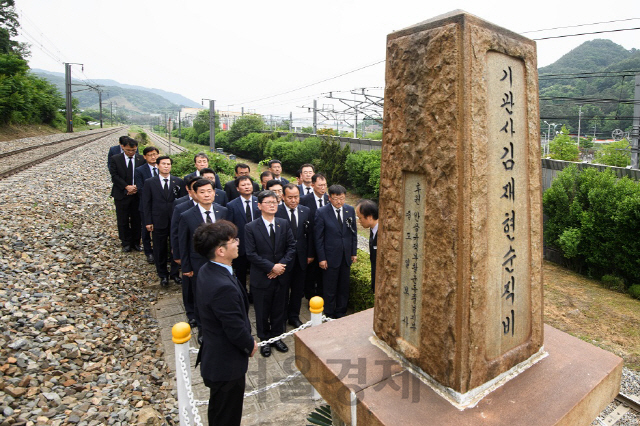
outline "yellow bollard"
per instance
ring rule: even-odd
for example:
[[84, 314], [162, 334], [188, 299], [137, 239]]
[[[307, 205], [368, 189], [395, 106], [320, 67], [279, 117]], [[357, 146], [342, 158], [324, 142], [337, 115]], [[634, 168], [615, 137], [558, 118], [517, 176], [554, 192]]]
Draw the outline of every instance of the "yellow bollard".
[[178, 396], [180, 425], [183, 426], [194, 424], [194, 417], [190, 405], [188, 393], [188, 388], [191, 382], [191, 374], [189, 348], [189, 341], [191, 337], [191, 328], [189, 324], [185, 322], [178, 322], [172, 328], [172, 340], [175, 345], [176, 376]]

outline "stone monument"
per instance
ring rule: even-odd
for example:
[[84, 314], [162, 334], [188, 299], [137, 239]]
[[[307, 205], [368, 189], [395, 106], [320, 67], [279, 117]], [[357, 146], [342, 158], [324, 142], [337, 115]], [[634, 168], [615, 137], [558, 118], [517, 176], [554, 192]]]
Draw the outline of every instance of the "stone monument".
[[439, 425], [515, 424], [558, 425], [589, 424], [618, 392], [622, 366], [621, 359], [543, 324], [542, 251], [542, 203], [536, 46], [532, 41], [459, 10], [388, 35], [380, 197], [380, 220], [375, 308], [296, 334], [296, 364], [344, 422], [364, 425], [417, 424], [423, 421]]

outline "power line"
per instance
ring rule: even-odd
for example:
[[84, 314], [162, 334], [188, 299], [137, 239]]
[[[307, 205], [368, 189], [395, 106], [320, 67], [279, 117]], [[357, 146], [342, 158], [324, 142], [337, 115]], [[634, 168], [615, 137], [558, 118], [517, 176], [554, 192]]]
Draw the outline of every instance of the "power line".
[[635, 30], [639, 30], [640, 28], [640, 27], [636, 28], [619, 29], [613, 30], [607, 30], [592, 32], [573, 34], [564, 35], [560, 36], [554, 36], [539, 38], [532, 39], [538, 41], [543, 40], [562, 38], [571, 37], [586, 35], [600, 34], [605, 33], [618, 32]]
[[622, 22], [640, 19], [640, 18], [628, 18], [624, 19], [608, 21], [598, 22], [586, 24], [580, 24], [568, 26], [558, 27], [543, 29], [527, 31], [521, 32], [521, 34], [533, 33], [538, 32], [548, 31], [561, 29], [574, 28], [579, 27], [596, 25], [612, 23], [618, 22]]

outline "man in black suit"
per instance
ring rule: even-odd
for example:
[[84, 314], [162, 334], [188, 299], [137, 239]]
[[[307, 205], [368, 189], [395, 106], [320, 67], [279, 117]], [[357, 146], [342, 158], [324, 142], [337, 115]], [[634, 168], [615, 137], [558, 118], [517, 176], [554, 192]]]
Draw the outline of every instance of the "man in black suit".
[[257, 194], [261, 191], [268, 189], [266, 188], [267, 182], [274, 179], [273, 173], [271, 171], [267, 170], [263, 171], [260, 175], [260, 180], [261, 186], [259, 191], [253, 193], [257, 196]]
[[[286, 316], [285, 307], [289, 284], [290, 274], [285, 274], [288, 265], [294, 258], [296, 249], [295, 240], [287, 220], [274, 217], [278, 207], [276, 195], [271, 191], [262, 191], [258, 197], [258, 206], [263, 216], [247, 224], [245, 228], [246, 244], [246, 256], [251, 264], [250, 283], [256, 316], [256, 327], [258, 337], [264, 341], [284, 333]], [[270, 345], [280, 352], [287, 352], [288, 348], [282, 340], [278, 340]], [[269, 345], [261, 346], [261, 354], [265, 357], [272, 355]]]
[[[124, 152], [124, 147], [123, 143], [127, 140], [125, 139], [129, 137], [124, 135], [119, 137], [119, 145], [117, 145], [110, 147], [108, 154], [108, 168], [110, 171], [111, 165], [111, 159], [113, 155], [125, 153]], [[138, 153], [137, 149], [136, 148], [136, 153]]]
[[[148, 179], [145, 183], [145, 189], [143, 199], [143, 206], [146, 229], [152, 232], [153, 252], [157, 272], [163, 286], [168, 286], [169, 276], [177, 284], [181, 284], [181, 280], [178, 274], [180, 266], [173, 260], [173, 256], [169, 255], [168, 246], [170, 234], [170, 226], [172, 217], [174, 200], [186, 193], [182, 179], [170, 175], [172, 160], [169, 156], [159, 156], [157, 162], [159, 176]], [[170, 271], [167, 271], [167, 260], [171, 263]]]
[[[148, 146], [143, 151], [143, 155], [147, 163], [135, 169], [135, 180], [139, 183], [138, 187], [139, 199], [140, 197], [139, 209], [141, 217], [143, 216], [143, 207], [142, 203], [144, 190], [144, 182], [151, 177], [158, 176], [158, 170], [156, 166], [156, 161], [159, 154], [159, 150], [152, 146]], [[154, 262], [153, 253], [151, 243], [151, 236], [145, 225], [141, 225], [142, 241], [145, 255], [147, 258], [148, 263], [153, 264]]]
[[278, 203], [279, 206], [283, 204], [283, 189], [284, 185], [279, 181], [274, 179], [272, 179], [266, 182], [266, 190], [268, 190], [273, 191], [276, 195]]
[[345, 203], [346, 189], [340, 185], [332, 185], [329, 189], [329, 196], [330, 204], [318, 209], [316, 213], [314, 227], [316, 251], [320, 267], [323, 271], [323, 295], [325, 312], [328, 317], [341, 318], [346, 314], [349, 293], [350, 267], [357, 258], [357, 233], [355, 212], [353, 208]]
[[282, 170], [282, 166], [280, 160], [274, 159], [273, 159], [268, 162], [268, 167], [269, 171], [271, 171], [273, 175], [273, 179], [280, 181], [283, 185], [285, 185], [290, 182], [289, 181], [283, 177], [281, 177]]
[[185, 311], [192, 311], [193, 314], [190, 323], [194, 322], [200, 328], [200, 324], [197, 313], [193, 310], [194, 302], [193, 298], [194, 290], [193, 286], [196, 282], [199, 269], [206, 263], [207, 259], [199, 255], [193, 248], [193, 235], [198, 226], [204, 223], [212, 223], [227, 218], [227, 209], [213, 202], [215, 192], [212, 181], [204, 178], [194, 182], [192, 188], [197, 205], [180, 214], [178, 229], [178, 243], [183, 277], [187, 278], [189, 286], [185, 286], [183, 280], [183, 300], [185, 304]]
[[377, 246], [378, 224], [378, 206], [373, 200], [360, 200], [356, 206], [356, 214], [362, 227], [370, 229], [369, 247], [371, 266], [371, 284], [372, 292], [375, 292], [376, 263], [377, 257]]
[[305, 196], [310, 194], [313, 190], [313, 186], [312, 178], [315, 173], [315, 169], [313, 165], [306, 163], [301, 166], [300, 171], [300, 179], [301, 183], [298, 186], [300, 193], [301, 198]]
[[[262, 215], [258, 207], [258, 202], [257, 197], [252, 195], [253, 191], [253, 187], [251, 179], [247, 175], [242, 175], [235, 180], [239, 197], [227, 203], [227, 207], [229, 211], [229, 220], [233, 222], [238, 228], [238, 236], [240, 240], [239, 251], [239, 255], [233, 262], [233, 266], [237, 277], [242, 285], [246, 285], [247, 270], [249, 269], [249, 262], [246, 256], [245, 225]], [[250, 302], [253, 295], [249, 294]]]
[[[236, 187], [235, 180], [225, 183], [224, 190], [227, 196], [227, 202], [229, 202], [238, 197], [240, 197]], [[238, 163], [235, 167], [235, 176], [236, 180], [239, 176], [249, 176], [250, 172], [250, 166], [246, 164], [242, 163]], [[259, 185], [251, 180], [253, 187], [253, 192], [259, 191]]]
[[245, 376], [248, 369], [248, 358], [253, 356], [257, 349], [257, 344], [251, 334], [251, 326], [248, 315], [249, 305], [245, 289], [232, 274], [231, 262], [238, 254], [237, 228], [227, 220], [214, 223], [200, 226], [194, 236], [194, 246], [199, 255], [208, 260], [202, 268], [198, 280], [196, 298], [198, 310], [202, 320], [203, 342], [199, 351], [196, 366], [201, 361], [201, 374], [204, 384], [211, 390], [208, 408], [208, 421], [210, 425], [240, 426], [241, 422], [245, 385]]
[[296, 185], [290, 183], [284, 186], [284, 204], [279, 206], [276, 216], [288, 220], [296, 243], [296, 253], [291, 264], [287, 265], [287, 274], [291, 274], [290, 283], [290, 292], [287, 305], [287, 316], [289, 324], [295, 327], [299, 327], [302, 323], [299, 317], [302, 298], [304, 294], [304, 286], [307, 267], [314, 259], [315, 255], [315, 250], [313, 238], [313, 229], [310, 214], [310, 209], [304, 206], [299, 205], [299, 191]]
[[[213, 202], [224, 207], [227, 203], [227, 197], [225, 192], [221, 189], [215, 188], [215, 198]], [[205, 168], [200, 171], [202, 177], [211, 181], [215, 183], [217, 179], [217, 174], [211, 168]]]
[[[196, 171], [185, 176], [182, 178], [185, 179], [191, 176], [201, 176], [201, 170], [209, 167], [209, 161], [208, 157], [204, 152], [200, 152], [194, 156], [194, 162], [196, 169]], [[218, 177], [216, 176], [215, 188], [222, 189], [221, 183]]]
[[[330, 202], [326, 193], [327, 187], [326, 177], [320, 173], [312, 175], [312, 190], [311, 194], [301, 197], [300, 204], [310, 209], [311, 222], [313, 223], [315, 219], [315, 214], [318, 208], [326, 205]], [[305, 297], [309, 300], [314, 296], [322, 296], [323, 292], [323, 280], [322, 276], [323, 272], [319, 266], [317, 258], [308, 265], [305, 278], [305, 290], [304, 288]]]
[[111, 194], [114, 200], [115, 205], [119, 237], [121, 241], [123, 252], [130, 252], [132, 248], [138, 251], [143, 251], [140, 246], [141, 230], [141, 219], [139, 209], [139, 200], [138, 189], [134, 171], [136, 167], [142, 166], [145, 162], [143, 155], [136, 154], [138, 145], [137, 141], [129, 137], [125, 136], [123, 140], [124, 146], [124, 153], [111, 156], [110, 168], [110, 172], [113, 184]]

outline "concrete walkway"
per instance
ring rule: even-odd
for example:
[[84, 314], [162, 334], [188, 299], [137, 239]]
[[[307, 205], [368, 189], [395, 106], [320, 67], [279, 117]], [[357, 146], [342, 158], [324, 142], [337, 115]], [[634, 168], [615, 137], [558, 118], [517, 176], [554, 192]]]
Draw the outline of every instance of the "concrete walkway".
[[[312, 387], [302, 375], [289, 382], [267, 391], [244, 399], [243, 425], [305, 425], [310, 423], [306, 421], [307, 416], [317, 407], [326, 404], [322, 399], [316, 402], [311, 399]], [[281, 353], [273, 350], [270, 358], [263, 358], [258, 351], [254, 357], [250, 359], [245, 393], [263, 388], [296, 372], [293, 335], [283, 340], [289, 348], [289, 352]], [[180, 292], [170, 292], [160, 297], [155, 307], [155, 316], [160, 323], [165, 360], [175, 373], [175, 346], [172, 340], [171, 329], [175, 323], [187, 320]], [[196, 400], [208, 401], [210, 391], [204, 386], [200, 373], [200, 367], [194, 369], [196, 354], [191, 354], [192, 386]], [[303, 300], [300, 318], [303, 323], [310, 319], [307, 299]], [[207, 405], [200, 406], [200, 415], [203, 421], [203, 425], [207, 425]], [[255, 339], [255, 312], [251, 304], [249, 315]], [[198, 347], [195, 333], [190, 341], [191, 347]], [[293, 328], [287, 324], [287, 332]]]

